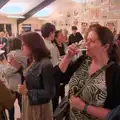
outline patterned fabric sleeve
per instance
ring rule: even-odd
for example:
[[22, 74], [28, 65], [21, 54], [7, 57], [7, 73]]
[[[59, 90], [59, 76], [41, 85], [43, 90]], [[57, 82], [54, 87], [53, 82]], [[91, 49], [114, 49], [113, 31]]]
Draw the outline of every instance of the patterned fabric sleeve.
[[9, 82], [7, 78], [8, 77], [10, 76], [17, 71], [17, 69], [6, 63], [7, 64], [0, 64], [0, 80], [3, 81], [3, 82], [9, 89]]
[[7, 76], [7, 77], [10, 76], [17, 71], [17, 69], [6, 63], [7, 64], [0, 65], [0, 74]]

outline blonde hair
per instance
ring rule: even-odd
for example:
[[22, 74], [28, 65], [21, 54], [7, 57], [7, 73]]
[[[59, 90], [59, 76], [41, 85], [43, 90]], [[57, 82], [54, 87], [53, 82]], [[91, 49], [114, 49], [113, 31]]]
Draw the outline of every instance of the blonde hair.
[[2, 37], [6, 34], [4, 32], [0, 32], [0, 37]]

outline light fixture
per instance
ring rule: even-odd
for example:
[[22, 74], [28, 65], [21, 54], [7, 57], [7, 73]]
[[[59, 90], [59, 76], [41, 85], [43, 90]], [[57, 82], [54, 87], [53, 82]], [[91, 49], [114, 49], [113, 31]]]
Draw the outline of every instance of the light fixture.
[[46, 18], [41, 17], [37, 19], [41, 20], [48, 20], [48, 18], [47, 18]]
[[71, 0], [74, 2], [78, 3], [85, 4], [91, 1], [89, 0]]
[[15, 19], [22, 18], [26, 18], [23, 16], [18, 16], [10, 15], [6, 17], [11, 18], [17, 18]]

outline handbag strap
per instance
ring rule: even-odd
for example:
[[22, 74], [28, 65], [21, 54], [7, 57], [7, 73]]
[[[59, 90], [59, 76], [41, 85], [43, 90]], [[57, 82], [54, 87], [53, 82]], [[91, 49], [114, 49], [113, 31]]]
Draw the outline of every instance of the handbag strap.
[[91, 82], [91, 80], [93, 80], [95, 78], [102, 72], [107, 68], [111, 66], [111, 65], [115, 63], [113, 61], [109, 63], [110, 64], [105, 65], [99, 70], [97, 72], [92, 78], [92, 79], [88, 81], [84, 86], [83, 88], [78, 91], [75, 95], [76, 96], [77, 96], [82, 92], [85, 87], [86, 89], [86, 85], [87, 87]]

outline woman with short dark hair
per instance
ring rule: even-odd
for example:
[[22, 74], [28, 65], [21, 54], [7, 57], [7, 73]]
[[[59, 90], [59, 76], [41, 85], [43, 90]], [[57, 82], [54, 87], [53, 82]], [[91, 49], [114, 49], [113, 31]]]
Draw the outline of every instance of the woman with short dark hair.
[[[63, 43], [64, 43], [64, 36], [61, 30], [57, 30], [55, 33], [55, 39], [53, 43], [55, 44], [58, 49], [60, 55], [60, 59], [62, 59], [65, 54], [65, 47]], [[67, 83], [61, 83], [60, 85], [56, 85], [56, 94], [53, 100], [53, 112], [55, 110], [59, 103], [59, 98], [60, 96], [62, 100], [63, 99], [65, 95], [65, 84]]]
[[30, 56], [33, 58], [33, 62], [31, 64], [28, 68], [26, 72], [26, 77], [25, 75], [26, 80], [25, 81], [25, 85], [20, 85], [18, 88], [19, 92], [23, 95], [23, 116], [22, 120], [52, 120], [52, 106], [51, 101], [55, 93], [55, 89], [53, 75], [53, 67], [51, 62], [50, 59], [51, 58], [50, 53], [46, 46], [45, 46], [44, 42], [42, 38], [38, 33], [34, 32], [28, 32], [30, 33], [26, 33], [21, 36], [22, 44], [22, 49], [24, 53], [26, 56]]

